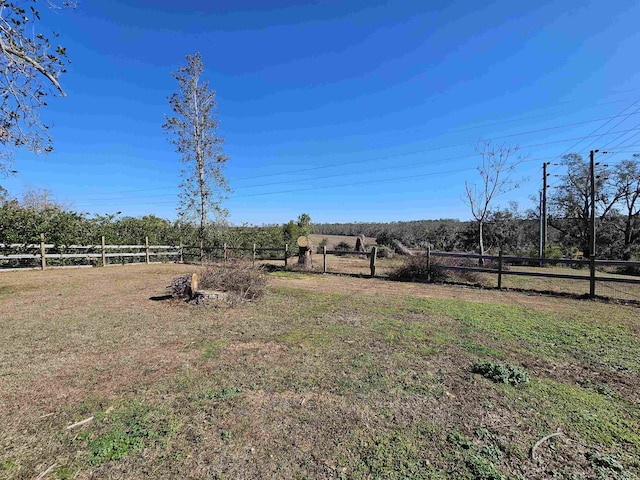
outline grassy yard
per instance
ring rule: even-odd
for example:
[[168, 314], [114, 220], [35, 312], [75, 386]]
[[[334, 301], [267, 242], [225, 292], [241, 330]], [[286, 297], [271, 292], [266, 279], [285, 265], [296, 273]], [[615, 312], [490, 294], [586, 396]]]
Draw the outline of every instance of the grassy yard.
[[[267, 295], [259, 302], [234, 309], [201, 308], [161, 298], [172, 277], [194, 269], [173, 264], [72, 270], [7, 272], [0, 275], [0, 479], [33, 479], [49, 468], [46, 478], [142, 478], [235, 479], [239, 478], [468, 479], [635, 479], [640, 473], [640, 315], [639, 307], [453, 286], [409, 284], [345, 276], [272, 272]], [[559, 430], [562, 434], [544, 441], [530, 454], [537, 441]], [[91, 416], [94, 420], [70, 430], [66, 427]], [[480, 375], [479, 363], [494, 373]], [[509, 371], [525, 372], [515, 382]]]

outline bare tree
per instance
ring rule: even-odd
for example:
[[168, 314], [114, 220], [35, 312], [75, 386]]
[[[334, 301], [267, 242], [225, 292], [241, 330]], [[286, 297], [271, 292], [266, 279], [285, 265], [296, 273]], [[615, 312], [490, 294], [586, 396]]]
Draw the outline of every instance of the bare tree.
[[[61, 46], [53, 46], [47, 35], [37, 31], [36, 27], [41, 18], [37, 6], [37, 0], [18, 0], [12, 1], [0, 0], [0, 146], [0, 174], [6, 174], [10, 172], [13, 148], [23, 146], [36, 153], [49, 152], [53, 149], [52, 139], [48, 132], [49, 127], [41, 122], [39, 114], [40, 107], [46, 106], [46, 97], [51, 94], [65, 95], [58, 79], [65, 70], [68, 63], [66, 49]], [[46, 7], [53, 8], [73, 7], [72, 2], [65, 1], [57, 5], [49, 0]], [[58, 37], [57, 33], [51, 33], [52, 38]]]
[[478, 230], [479, 254], [484, 256], [484, 226], [490, 214], [493, 200], [498, 197], [518, 187], [518, 183], [511, 180], [511, 175], [518, 164], [523, 161], [523, 157], [518, 157], [515, 161], [511, 161], [513, 156], [520, 150], [518, 146], [511, 147], [505, 144], [495, 147], [488, 141], [477, 143], [476, 150], [481, 157], [481, 163], [478, 169], [481, 181], [480, 187], [465, 181], [465, 201], [470, 207], [472, 215], [477, 225]]
[[221, 205], [226, 193], [230, 191], [223, 172], [223, 167], [228, 159], [222, 152], [223, 138], [218, 135], [218, 115], [214, 89], [210, 90], [208, 81], [202, 79], [204, 68], [200, 53], [186, 56], [187, 64], [171, 75], [178, 81], [178, 92], [171, 95], [168, 100], [175, 116], [166, 116], [163, 127], [170, 135], [170, 142], [174, 144], [183, 164], [179, 212], [182, 217], [190, 218], [196, 215], [199, 219], [199, 237], [202, 249], [209, 209], [219, 217], [225, 217], [228, 213]]

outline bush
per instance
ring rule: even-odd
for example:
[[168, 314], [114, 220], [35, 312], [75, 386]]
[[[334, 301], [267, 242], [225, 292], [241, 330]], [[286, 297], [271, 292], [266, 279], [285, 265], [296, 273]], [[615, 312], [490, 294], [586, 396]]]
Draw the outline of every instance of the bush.
[[[380, 258], [391, 258], [394, 256], [395, 252], [389, 247], [385, 245], [381, 245], [377, 247], [377, 257]], [[370, 248], [367, 248], [367, 251], [370, 251]]]
[[334, 249], [337, 251], [341, 251], [345, 252], [352, 251], [353, 249], [347, 242], [343, 241], [342, 241], [335, 245]]
[[427, 265], [427, 258], [423, 256], [415, 256], [413, 257], [406, 257], [404, 263], [389, 274], [389, 276], [392, 280], [418, 282], [428, 282], [429, 274], [431, 272], [431, 281], [437, 281], [434, 277], [434, 272], [433, 267], [430, 272]]
[[477, 272], [460, 270], [448, 270], [443, 267], [452, 266], [477, 266], [477, 264], [470, 259], [446, 257], [432, 257], [430, 268], [427, 268], [427, 256], [413, 256], [406, 257], [404, 263], [389, 275], [391, 279], [400, 281], [423, 282], [427, 282], [430, 274], [431, 282], [461, 281], [473, 283], [480, 283], [480, 278]]
[[473, 373], [477, 373], [497, 383], [508, 383], [515, 386], [522, 384], [526, 384], [530, 382], [530, 375], [521, 367], [507, 363], [501, 363], [490, 361], [483, 361], [485, 362], [473, 363], [471, 370]]
[[317, 247], [316, 248], [316, 253], [322, 254], [323, 252], [323, 247], [328, 247], [328, 238], [326, 237], [324, 237], [319, 243]]
[[199, 275], [199, 286], [204, 289], [222, 291], [227, 293], [227, 303], [231, 306], [242, 302], [255, 300], [261, 297], [264, 293], [266, 286], [267, 278], [261, 267], [253, 267], [250, 262], [236, 261], [232, 261], [224, 264], [208, 265], [202, 269]]

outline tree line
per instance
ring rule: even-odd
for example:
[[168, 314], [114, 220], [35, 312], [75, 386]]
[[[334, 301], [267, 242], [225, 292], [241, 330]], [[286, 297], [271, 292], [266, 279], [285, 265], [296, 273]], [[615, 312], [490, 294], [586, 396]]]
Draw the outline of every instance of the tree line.
[[140, 217], [120, 216], [116, 213], [103, 215], [91, 215], [77, 212], [51, 200], [49, 192], [43, 191], [30, 191], [21, 200], [0, 196], [0, 244], [34, 244], [40, 242], [40, 235], [44, 234], [47, 242], [58, 246], [77, 245], [99, 245], [104, 235], [106, 244], [144, 244], [147, 236], [151, 244], [183, 245], [198, 246], [203, 234], [205, 246], [221, 246], [225, 243], [232, 247], [252, 248], [254, 242], [258, 247], [269, 248], [283, 248], [286, 243], [291, 251], [295, 251], [297, 236], [309, 234], [311, 230], [310, 216], [303, 214], [296, 219], [280, 225], [253, 226], [249, 225], [233, 226], [221, 222], [207, 223], [203, 231], [198, 223], [192, 221], [176, 220], [171, 221], [154, 215], [147, 215]]
[[[437, 250], [454, 251], [485, 251], [496, 254], [501, 248], [505, 254], [535, 256], [539, 254], [541, 212], [538, 205], [522, 211], [517, 203], [511, 201], [507, 207], [490, 207], [469, 221], [446, 219], [391, 222], [386, 223], [376, 222], [328, 223], [314, 225], [315, 233], [330, 235], [356, 235], [361, 234], [378, 238], [378, 243], [390, 245], [395, 238], [408, 246], [424, 248], [429, 244]], [[631, 260], [640, 258], [640, 154], [611, 165], [596, 164], [595, 181], [596, 252], [598, 257]], [[575, 153], [564, 156], [560, 161], [566, 169], [566, 174], [560, 176], [558, 183], [548, 191], [548, 238], [545, 256], [550, 257], [572, 256], [581, 251], [585, 258], [589, 253], [591, 199], [590, 168], [589, 160]], [[485, 173], [484, 180], [489, 176]]]

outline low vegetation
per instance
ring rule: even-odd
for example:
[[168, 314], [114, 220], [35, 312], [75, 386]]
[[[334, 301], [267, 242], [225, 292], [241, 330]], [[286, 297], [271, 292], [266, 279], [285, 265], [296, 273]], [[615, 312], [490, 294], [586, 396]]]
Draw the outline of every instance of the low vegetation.
[[255, 266], [250, 262], [239, 260], [210, 264], [196, 269], [196, 285], [192, 285], [193, 278], [191, 274], [180, 275], [172, 280], [168, 288], [174, 298], [183, 298], [189, 301], [198, 303], [203, 297], [198, 295], [198, 291], [210, 291], [224, 293], [223, 298], [228, 306], [235, 306], [245, 302], [256, 300], [263, 296], [266, 287], [267, 277], [262, 266]]
[[472, 365], [471, 371], [481, 375], [495, 382], [502, 383], [507, 383], [515, 386], [529, 383], [531, 379], [528, 373], [521, 367], [510, 364], [491, 361], [483, 361], [481, 362], [477, 362]]
[[[353, 277], [280, 272], [268, 275], [269, 285], [260, 301], [245, 303], [234, 309], [196, 309], [178, 302], [156, 299], [173, 277], [193, 271], [191, 266], [152, 265], [123, 268], [4, 273], [0, 278], [0, 422], [0, 479], [32, 479], [51, 467], [47, 478], [170, 478], [529, 479], [634, 479], [640, 474], [640, 336], [636, 307], [433, 284], [422, 285]], [[70, 430], [66, 427], [91, 416], [94, 420]]]
[[388, 274], [391, 280], [415, 282], [462, 282], [476, 284], [481, 282], [480, 277], [476, 272], [461, 270], [450, 270], [445, 267], [477, 267], [477, 263], [474, 264], [472, 260], [460, 258], [433, 257], [430, 263], [425, 255], [417, 255], [413, 256], [404, 257], [402, 263]]
[[266, 287], [267, 277], [262, 268], [253, 266], [250, 262], [238, 261], [231, 261], [226, 263], [219, 263], [206, 266], [200, 270], [199, 277], [199, 284], [201, 288], [212, 290], [222, 291], [227, 293], [227, 302], [232, 305], [244, 302], [256, 300], [263, 296]]

